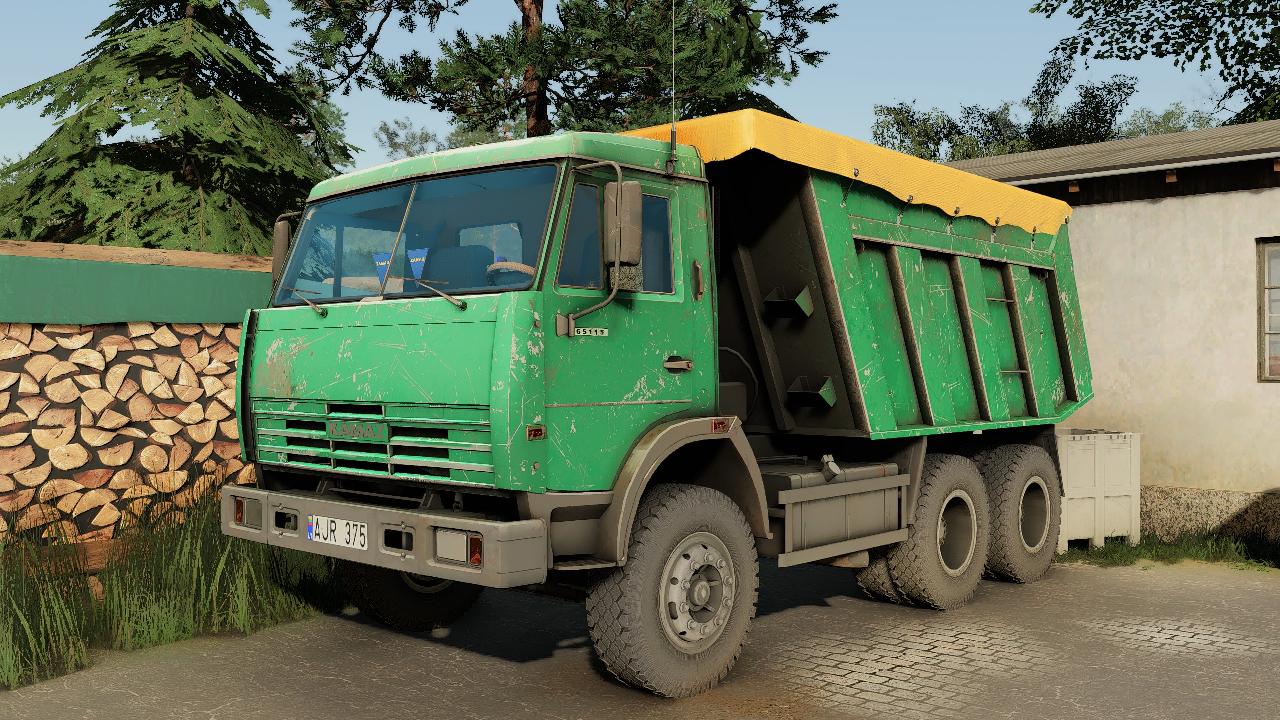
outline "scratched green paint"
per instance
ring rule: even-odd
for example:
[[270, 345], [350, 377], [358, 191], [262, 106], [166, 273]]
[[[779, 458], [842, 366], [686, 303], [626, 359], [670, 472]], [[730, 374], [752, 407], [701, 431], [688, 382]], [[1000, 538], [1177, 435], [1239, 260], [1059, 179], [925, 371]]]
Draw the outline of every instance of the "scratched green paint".
[[833, 231], [839, 234], [825, 237], [835, 287], [856, 366], [855, 375], [867, 422], [871, 428], [892, 427], [905, 423], [920, 422], [913, 389], [910, 383], [901, 384], [902, 374], [887, 375], [884, 363], [875, 361], [883, 357], [890, 363], [890, 348], [897, 347], [896, 359], [900, 366], [906, 367], [900, 326], [895, 322], [868, 333], [876, 321], [892, 315], [874, 304], [893, 303], [883, 256], [862, 259], [854, 242], [844, 240], [849, 236], [846, 185], [818, 175], [812, 184], [815, 200], [825, 232]]
[[1053, 249], [1058, 260], [1054, 280], [1060, 312], [1056, 314], [1062, 325], [1062, 335], [1066, 340], [1068, 351], [1068, 368], [1077, 385], [1077, 394], [1084, 399], [1092, 396], [1092, 369], [1090, 365], [1083, 319], [1077, 294], [1075, 273], [1067, 226], [1063, 225], [1058, 234], [1053, 240]]
[[958, 422], [972, 422], [980, 419], [975, 387], [969, 362], [964, 334], [959, 317], [959, 307], [953, 287], [949, 259], [939, 255], [929, 255], [924, 258], [924, 280], [927, 286], [927, 316], [932, 319], [926, 324], [925, 335], [930, 354], [936, 357], [937, 371], [943, 379], [938, 393], [946, 396], [952, 409], [952, 417]]
[[300, 398], [331, 402], [489, 405], [497, 295], [476, 298], [464, 314], [440, 298], [362, 303], [329, 304], [327, 317], [321, 317], [307, 306], [276, 308], [259, 313], [249, 377], [249, 391], [252, 398]]
[[[873, 430], [889, 430], [923, 424], [923, 415], [906, 348], [906, 339], [895, 302], [890, 272], [887, 248], [869, 246], [860, 255], [864, 272], [863, 276], [868, 302], [867, 308], [870, 324], [856, 329], [858, 333], [873, 340], [872, 373], [882, 378], [882, 385], [891, 401], [894, 413], [892, 422], [873, 426]], [[855, 355], [855, 364], [861, 365], [859, 358]]]
[[1015, 268], [1014, 279], [1027, 347], [1033, 386], [1040, 415], [1056, 415], [1060, 407], [1066, 404], [1065, 386], [1055, 330], [1050, 312], [1046, 281], [1043, 275], [1029, 272], [1024, 268]]
[[1005, 387], [1005, 378], [1001, 371], [1003, 367], [1000, 349], [993, 326], [995, 322], [980, 261], [967, 257], [958, 257], [957, 262], [969, 314], [969, 321], [974, 333], [974, 348], [978, 371], [982, 379], [983, 395], [985, 399], [990, 420], [1005, 420], [1011, 418]]
[[[709, 196], [696, 152], [680, 147], [676, 178], [662, 175], [669, 147], [663, 142], [590, 133], [569, 134], [469, 148], [399, 161], [324, 182], [311, 193], [315, 199], [438, 173], [564, 157], [616, 161], [649, 193], [670, 199], [675, 290], [666, 296], [622, 292], [613, 304], [579, 321], [579, 327], [607, 329], [607, 336], [557, 337], [554, 315], [581, 310], [603, 298], [605, 291], [559, 287], [554, 283], [573, 183], [583, 174], [562, 176], [537, 282], [527, 291], [471, 296], [465, 312], [436, 297], [330, 304], [326, 318], [303, 306], [256, 311], [256, 328], [241, 366], [260, 430], [281, 432], [292, 417], [322, 417], [336, 403], [378, 403], [389, 421], [424, 430], [446, 429], [447, 437], [432, 442], [448, 450], [448, 460], [480, 467], [449, 470], [453, 482], [529, 491], [609, 489], [636, 441], [656, 423], [715, 414], [718, 362]], [[949, 210], [904, 204], [872, 186], [813, 171], [811, 181], [859, 390], [844, 402], [860, 401], [867, 434], [874, 439], [1052, 423], [1063, 419], [1092, 395], [1091, 377], [1065, 225], [1056, 237], [949, 215]], [[246, 450], [265, 462], [281, 461], [281, 439], [245, 427]], [[1031, 367], [1021, 368], [1014, 340], [1015, 316], [1018, 312]], [[1021, 370], [1029, 370], [1040, 414], [1029, 416]], [[694, 360], [692, 372], [670, 373], [662, 363], [672, 355]], [[695, 261], [706, 271], [704, 296], [695, 299], [691, 271]], [[339, 451], [357, 459], [366, 448], [353, 446]], [[1006, 302], [1015, 290], [1026, 295], [1018, 307]], [[601, 169], [588, 182], [612, 179]], [[1006, 265], [1015, 285], [1005, 288]]]
[[1028, 416], [1028, 404], [1023, 380], [1019, 372], [1021, 368], [1014, 341], [1013, 323], [1009, 302], [1004, 302], [1011, 297], [1000, 269], [991, 263], [984, 263], [981, 268], [988, 311], [992, 321], [989, 327], [990, 337], [996, 348], [997, 364], [1010, 419]]
[[[549, 445], [547, 487], [556, 490], [608, 490], [632, 446], [650, 427], [667, 420], [714, 414], [717, 367], [716, 336], [711, 292], [694, 299], [691, 270], [694, 261], [709, 270], [708, 193], [703, 183], [674, 181], [657, 175], [634, 173], [628, 178], [640, 181], [645, 194], [668, 198], [672, 228], [673, 262], [673, 293], [665, 294], [621, 292], [614, 303], [578, 321], [579, 327], [608, 329], [608, 336], [559, 337], [552, 334], [547, 337], [546, 395]], [[559, 287], [549, 272], [544, 297], [546, 317], [580, 311], [602, 300], [604, 290]], [[690, 359], [695, 363], [691, 372], [672, 373], [663, 367], [669, 356]], [[568, 212], [560, 214], [551, 256], [560, 256]], [[609, 173], [594, 173], [589, 177], [578, 175], [573, 181], [593, 184], [610, 180]]]
[[[869, 434], [873, 439], [1060, 422], [1092, 396], [1091, 376], [1065, 225], [1056, 236], [1007, 226], [992, 227], [976, 217], [953, 217], [945, 210], [903, 203], [869, 185], [813, 171], [811, 177], [862, 392]], [[1014, 334], [1019, 325], [1019, 320], [1030, 368], [1021, 366]], [[1040, 413], [1031, 415], [1023, 379], [1028, 372]], [[1004, 268], [1008, 267], [1017, 287], [1005, 288]], [[1014, 306], [1015, 290], [1023, 293], [1025, 302]], [[899, 288], [894, 286], [894, 266], [901, 276]], [[970, 343], [978, 364], [970, 364]], [[967, 323], [961, 323], [961, 311], [968, 311]], [[1048, 295], [1056, 287], [1056, 304]]]
[[547, 421], [544, 371], [547, 340], [540, 292], [498, 294], [491, 362], [492, 376], [490, 389], [491, 427], [495, 476], [499, 485], [512, 489], [540, 492], [547, 487], [548, 445], [546, 441], [529, 441], [526, 429], [531, 425], [545, 425]]

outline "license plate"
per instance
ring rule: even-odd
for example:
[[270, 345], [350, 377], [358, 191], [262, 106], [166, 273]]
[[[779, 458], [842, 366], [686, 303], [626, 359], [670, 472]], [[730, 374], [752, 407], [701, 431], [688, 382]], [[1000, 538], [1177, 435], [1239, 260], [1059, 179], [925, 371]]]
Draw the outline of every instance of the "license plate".
[[368, 545], [367, 523], [315, 515], [308, 516], [307, 535], [308, 540], [354, 549], [366, 550]]

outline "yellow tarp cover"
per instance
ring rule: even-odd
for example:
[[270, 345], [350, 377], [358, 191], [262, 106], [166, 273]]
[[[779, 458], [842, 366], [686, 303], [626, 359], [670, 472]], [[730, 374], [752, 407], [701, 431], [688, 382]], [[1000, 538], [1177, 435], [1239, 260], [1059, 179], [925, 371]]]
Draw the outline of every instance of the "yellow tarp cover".
[[[1067, 203], [1022, 189], [756, 110], [744, 110], [677, 122], [677, 142], [695, 147], [705, 163], [730, 159], [755, 148], [783, 160], [857, 180], [882, 189], [906, 203], [931, 205], [950, 215], [977, 216], [992, 225], [1014, 225], [1031, 232], [1055, 234], [1072, 213]], [[622, 134], [661, 140], [669, 139], [670, 124], [626, 132]]]

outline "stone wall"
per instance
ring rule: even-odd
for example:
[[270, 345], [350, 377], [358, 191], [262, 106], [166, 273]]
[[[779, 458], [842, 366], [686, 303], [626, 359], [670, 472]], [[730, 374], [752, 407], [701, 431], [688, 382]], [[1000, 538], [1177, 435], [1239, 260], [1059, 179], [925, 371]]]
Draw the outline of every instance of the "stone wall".
[[1185, 534], [1215, 533], [1249, 541], [1257, 541], [1280, 547], [1280, 492], [1252, 492], [1156, 486], [1143, 486], [1141, 500], [1142, 533], [1168, 541]]
[[111, 538], [123, 525], [145, 516], [156, 519], [172, 513], [179, 518], [185, 509], [226, 482], [249, 482], [253, 471], [241, 461], [234, 413], [236, 388], [235, 369], [240, 339], [239, 325], [131, 322], [88, 325], [0, 323], [0, 542], [10, 535], [83, 541]]

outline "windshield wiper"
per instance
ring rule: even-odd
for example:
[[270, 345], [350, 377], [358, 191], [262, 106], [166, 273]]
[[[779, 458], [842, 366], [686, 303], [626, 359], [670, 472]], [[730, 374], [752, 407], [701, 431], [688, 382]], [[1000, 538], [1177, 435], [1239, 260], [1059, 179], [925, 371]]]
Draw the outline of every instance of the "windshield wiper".
[[405, 279], [412, 279], [416, 284], [432, 291], [452, 304], [460, 310], [465, 311], [468, 306], [467, 301], [459, 299], [445, 292], [429, 282], [414, 278], [402, 278]]
[[468, 305], [466, 301], [457, 298], [436, 287], [436, 285], [448, 284], [448, 281], [440, 280], [422, 280], [417, 278], [397, 275], [389, 275], [388, 279], [394, 278], [395, 279], [411, 281], [427, 289], [431, 290], [451, 303], [461, 310], [466, 310]]
[[303, 295], [303, 293], [318, 294], [320, 293], [317, 291], [304, 290], [292, 287], [288, 287], [283, 289], [293, 292], [294, 296], [303, 301], [321, 317], [326, 317], [328, 313], [327, 309], [318, 305]]

